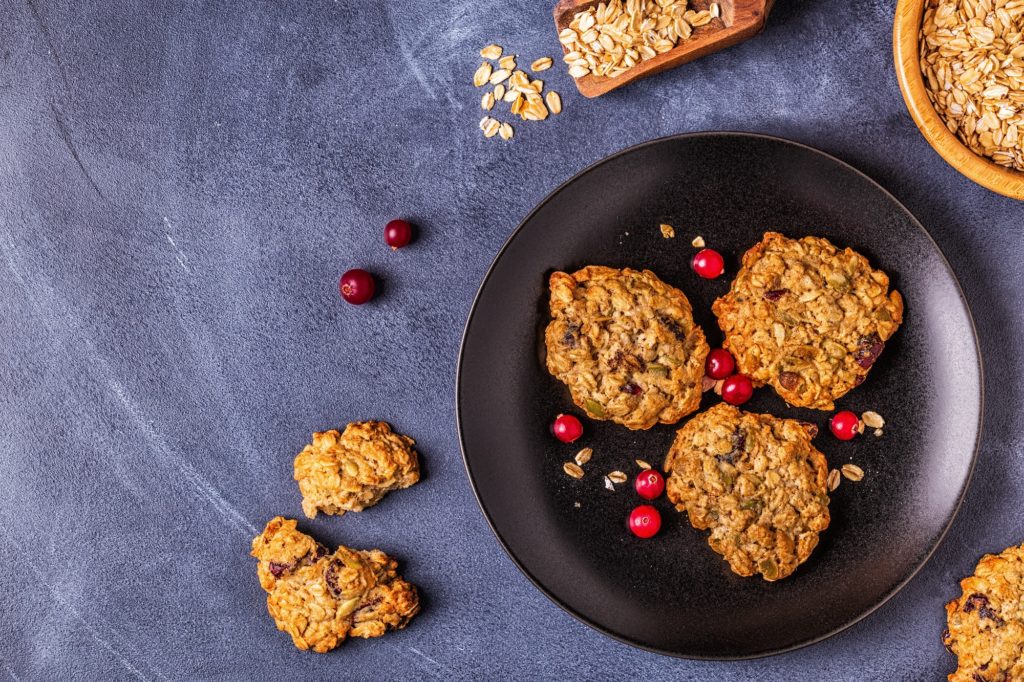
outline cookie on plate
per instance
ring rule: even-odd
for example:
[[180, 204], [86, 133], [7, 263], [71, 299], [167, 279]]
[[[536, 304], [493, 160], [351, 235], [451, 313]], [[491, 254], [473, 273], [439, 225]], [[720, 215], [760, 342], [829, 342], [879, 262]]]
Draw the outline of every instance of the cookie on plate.
[[824, 456], [811, 443], [817, 428], [804, 422], [745, 412], [722, 402], [689, 420], [678, 432], [665, 462], [667, 496], [680, 512], [685, 511], [695, 529], [710, 529], [709, 546], [727, 560], [732, 570], [743, 577], [760, 573], [766, 581], [784, 579], [808, 558], [830, 521], [827, 490], [827, 466]]
[[379, 550], [359, 551], [340, 546], [332, 553], [296, 528], [296, 521], [275, 517], [253, 541], [251, 555], [259, 560], [257, 571], [260, 583], [267, 593], [268, 610], [279, 630], [287, 632], [298, 649], [326, 653], [351, 636], [366, 638], [379, 637], [389, 630], [404, 628], [420, 607], [417, 589], [397, 574], [397, 563]]
[[394, 432], [386, 422], [368, 421], [348, 424], [343, 434], [333, 430], [313, 434], [312, 441], [296, 457], [294, 463], [294, 475], [303, 497], [302, 508], [307, 517], [314, 518], [318, 512], [341, 515], [348, 511], [360, 511], [375, 504], [390, 491], [411, 486], [419, 480], [418, 456], [413, 447], [415, 443], [411, 438]]
[[865, 258], [851, 249], [839, 250], [824, 238], [812, 237], [793, 239], [768, 231], [762, 241], [747, 251], [729, 292], [714, 302], [712, 309], [725, 336], [724, 347], [733, 352], [739, 372], [748, 375], [757, 387], [769, 383], [789, 405], [825, 410], [834, 410], [834, 401], [863, 382], [888, 340], [895, 333], [903, 319], [903, 299], [897, 291], [889, 289], [889, 279], [885, 272], [872, 269]]
[[952, 682], [1009, 682], [1024, 679], [1024, 545], [1009, 548], [997, 555], [985, 555], [979, 562], [973, 575], [961, 580], [962, 595], [945, 605], [948, 627], [943, 636], [943, 644], [958, 657], [959, 668], [947, 678]]
[[545, 335], [548, 371], [569, 388], [573, 401], [594, 419], [611, 420], [632, 429], [647, 429], [659, 423], [674, 423], [699, 407], [705, 359], [709, 349], [702, 330], [694, 323], [690, 303], [682, 292], [664, 283], [652, 272], [589, 265], [572, 274], [557, 271], [550, 276], [550, 310], [552, 318]]

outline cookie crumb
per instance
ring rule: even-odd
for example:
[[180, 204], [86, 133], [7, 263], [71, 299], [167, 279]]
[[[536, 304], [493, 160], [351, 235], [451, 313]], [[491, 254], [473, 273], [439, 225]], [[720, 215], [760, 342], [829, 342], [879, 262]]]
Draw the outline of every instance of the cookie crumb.
[[670, 225], [666, 224], [660, 224], [659, 228], [663, 237], [667, 239], [674, 238], [675, 234], [674, 228]]
[[698, 235], [693, 239], [691, 243], [694, 248], [704, 248], [706, 245], [705, 241], [702, 236]]

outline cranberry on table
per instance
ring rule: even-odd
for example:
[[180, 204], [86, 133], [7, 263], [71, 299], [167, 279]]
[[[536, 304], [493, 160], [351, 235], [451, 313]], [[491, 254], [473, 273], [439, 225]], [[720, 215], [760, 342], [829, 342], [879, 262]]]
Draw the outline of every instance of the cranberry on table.
[[692, 265], [695, 272], [702, 278], [713, 279], [721, 275], [724, 271], [724, 260], [721, 254], [712, 249], [703, 249], [693, 256]]
[[640, 505], [633, 510], [629, 516], [628, 525], [633, 534], [641, 538], [650, 538], [657, 534], [660, 529], [661, 523], [661, 519], [660, 514], [656, 508], [650, 505]]
[[830, 428], [833, 434], [839, 439], [845, 441], [851, 440], [861, 432], [861, 423], [859, 418], [854, 412], [846, 410], [836, 413], [830, 421]]
[[665, 482], [664, 478], [660, 472], [651, 469], [641, 472], [635, 480], [635, 488], [640, 497], [649, 500], [655, 499], [661, 495], [665, 488]]
[[411, 242], [413, 234], [413, 227], [409, 222], [399, 219], [389, 221], [385, 227], [384, 235], [387, 245], [396, 250], [407, 245]]
[[706, 360], [706, 373], [710, 378], [718, 380], [728, 378], [735, 370], [735, 362], [733, 357], [729, 351], [719, 348], [710, 350]]
[[724, 401], [732, 405], [740, 405], [746, 402], [752, 397], [753, 391], [753, 386], [750, 378], [745, 375], [735, 374], [724, 379], [721, 389], [721, 394]]
[[367, 302], [373, 298], [376, 286], [373, 276], [367, 271], [360, 269], [351, 269], [343, 274], [340, 280], [339, 287], [342, 297], [349, 303], [359, 305]]
[[573, 415], [569, 414], [561, 414], [556, 417], [551, 428], [552, 432], [557, 439], [565, 443], [572, 443], [581, 437], [583, 432], [583, 426], [579, 419]]

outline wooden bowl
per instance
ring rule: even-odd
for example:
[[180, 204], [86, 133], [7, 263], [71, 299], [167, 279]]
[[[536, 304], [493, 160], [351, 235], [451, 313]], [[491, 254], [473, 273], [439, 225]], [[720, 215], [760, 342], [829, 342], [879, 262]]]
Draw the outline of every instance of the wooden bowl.
[[919, 35], [923, 17], [925, 0], [898, 0], [896, 8], [893, 35], [893, 47], [896, 73], [903, 98], [914, 121], [928, 142], [945, 161], [962, 174], [976, 183], [996, 192], [1015, 199], [1024, 200], [1024, 173], [1003, 167], [972, 151], [950, 132], [929, 99], [920, 66]]
[[[722, 15], [710, 23], [694, 30], [690, 38], [677, 44], [673, 49], [638, 64], [624, 73], [614, 78], [601, 77], [591, 74], [574, 80], [580, 93], [589, 98], [596, 97], [641, 78], [655, 74], [733, 45], [754, 36], [762, 30], [774, 0], [717, 0]], [[560, 0], [554, 8], [554, 19], [558, 33], [568, 27], [576, 13], [597, 5], [604, 0]], [[689, 6], [697, 11], [708, 9], [712, 0], [693, 0]]]

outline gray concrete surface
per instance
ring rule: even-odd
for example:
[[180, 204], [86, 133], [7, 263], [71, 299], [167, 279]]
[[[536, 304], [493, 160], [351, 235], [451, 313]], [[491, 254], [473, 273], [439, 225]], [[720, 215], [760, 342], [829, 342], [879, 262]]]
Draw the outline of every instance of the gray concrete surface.
[[[898, 92], [889, 48], [893, 1], [779, 0], [766, 33], [743, 45], [592, 102], [581, 99], [561, 68], [544, 78], [565, 97], [565, 113], [546, 124], [519, 125], [513, 143], [483, 140], [477, 128], [479, 93], [470, 86], [479, 48], [493, 40], [528, 58], [557, 53], [548, 0], [125, 3], [3, 0], [0, 9], [0, 555], [0, 674], [15, 679], [354, 679], [937, 680], [952, 667], [939, 641], [943, 603], [982, 553], [1024, 540], [1022, 375], [1024, 206], [973, 185], [944, 164], [917, 133]], [[667, 133], [723, 129], [774, 133], [825, 149], [870, 174], [909, 206], [946, 251], [974, 309], [986, 365], [986, 428], [975, 481], [952, 531], [925, 570], [883, 608], [854, 628], [812, 648], [756, 662], [715, 663], [675, 660], [632, 649], [588, 629], [550, 603], [513, 567], [487, 528], [465, 477], [454, 422], [454, 371], [461, 330], [478, 283], [494, 254], [522, 216], [560, 182], [612, 151]], [[426, 610], [407, 630], [380, 640], [351, 642], [327, 657], [298, 652], [268, 619], [247, 549], [252, 536], [273, 514], [300, 514], [290, 459], [311, 431], [370, 416], [389, 420], [418, 439], [428, 469], [424, 483], [388, 498], [369, 514], [306, 523], [322, 540], [388, 548], [426, 595]], [[335, 278], [357, 264], [386, 277], [385, 295], [360, 310], [340, 303]], [[399, 254], [382, 248], [380, 227], [399, 214], [421, 224], [422, 239]]]

